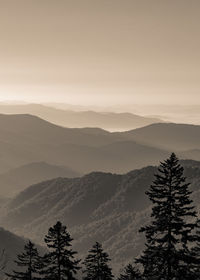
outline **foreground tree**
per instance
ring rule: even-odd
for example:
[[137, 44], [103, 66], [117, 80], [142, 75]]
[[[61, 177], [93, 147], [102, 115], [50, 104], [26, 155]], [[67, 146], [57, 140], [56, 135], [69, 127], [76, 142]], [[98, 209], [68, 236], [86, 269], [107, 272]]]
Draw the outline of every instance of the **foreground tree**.
[[145, 232], [147, 243], [142, 256], [136, 261], [143, 265], [144, 272], [143, 275], [145, 279], [173, 280], [184, 279], [197, 279], [193, 265], [194, 265], [196, 261], [191, 249], [190, 248], [196, 240], [196, 236], [194, 233], [194, 229], [196, 229], [196, 213], [193, 206], [190, 197], [191, 192], [188, 189], [189, 183], [186, 183], [186, 179], [183, 175], [183, 169], [180, 165], [176, 156], [173, 152], [169, 159], [160, 164], [158, 175], [155, 175], [155, 180], [147, 193], [150, 199], [153, 203], [152, 213], [151, 215], [152, 219], [151, 224], [141, 229], [141, 232]]
[[110, 261], [109, 257], [107, 253], [103, 251], [102, 245], [99, 243], [97, 241], [90, 251], [84, 262], [85, 268], [84, 273], [87, 275], [83, 278], [86, 280], [111, 280], [113, 277], [112, 273], [112, 269], [109, 267], [108, 262]]
[[195, 239], [197, 239], [195, 243], [195, 245], [192, 249], [193, 259], [194, 257], [195, 263], [192, 264], [193, 268], [195, 272], [195, 278], [199, 280], [200, 278], [200, 221], [198, 218], [197, 225], [197, 229], [196, 234], [197, 238]]
[[120, 275], [118, 279], [119, 280], [141, 280], [142, 278], [141, 274], [138, 269], [136, 269], [130, 264], [128, 264], [124, 269], [124, 270]]
[[0, 273], [4, 273], [4, 268], [5, 270], [8, 261], [5, 251], [5, 249], [3, 249], [1, 253], [0, 260]]
[[15, 280], [19, 279], [28, 280], [34, 280], [39, 279], [38, 275], [40, 266], [40, 257], [38, 253], [38, 251], [34, 244], [30, 241], [25, 245], [24, 250], [24, 252], [23, 253], [18, 255], [17, 258], [18, 259], [14, 262], [16, 263], [18, 267], [23, 267], [22, 271], [13, 271], [13, 274], [6, 274], [10, 279]]
[[41, 273], [44, 277], [46, 279], [63, 280], [67, 279], [68, 280], [75, 279], [74, 276], [80, 268], [78, 265], [80, 261], [75, 259], [76, 252], [71, 249], [71, 245], [72, 239], [67, 231], [66, 226], [62, 225], [62, 223], [58, 221], [54, 226], [49, 229], [48, 233], [45, 237], [45, 241], [51, 253], [46, 254], [43, 259], [43, 269]]

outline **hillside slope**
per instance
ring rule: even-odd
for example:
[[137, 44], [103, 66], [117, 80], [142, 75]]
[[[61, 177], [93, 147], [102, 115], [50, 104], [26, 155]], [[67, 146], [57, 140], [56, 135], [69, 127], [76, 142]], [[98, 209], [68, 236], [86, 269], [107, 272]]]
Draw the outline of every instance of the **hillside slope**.
[[182, 151], [187, 150], [196, 149], [200, 148], [200, 126], [198, 125], [181, 124], [165, 123], [160, 123], [158, 124], [154, 124], [144, 127], [122, 133], [116, 133], [116, 135], [123, 135], [125, 137], [143, 144], [151, 146], [162, 149], [165, 149], [173, 151]]
[[28, 186], [50, 179], [52, 179], [58, 177], [77, 177], [81, 174], [79, 174], [68, 168], [63, 166], [51, 165], [44, 162], [35, 162], [29, 164], [18, 167], [19, 168], [12, 169], [5, 173], [1, 174], [0, 175], [0, 196], [3, 196], [8, 197], [13, 196], [24, 189]]
[[37, 117], [29, 115], [0, 115], [0, 169], [2, 173], [14, 168], [34, 162], [45, 162], [52, 165], [57, 165], [66, 166], [78, 173], [86, 173], [98, 170], [102, 171], [125, 172], [134, 168], [142, 167], [149, 164], [156, 163], [167, 155], [166, 151], [146, 146], [129, 140], [129, 144], [123, 136], [113, 134], [96, 128], [92, 129], [72, 129], [60, 127], [43, 120]]
[[[149, 220], [150, 203], [145, 194], [145, 193], [152, 181], [157, 168], [150, 166], [139, 170], [135, 170], [123, 175], [118, 175], [110, 173], [94, 172], [79, 178], [59, 178], [34, 185], [28, 188], [7, 204], [5, 211], [5, 215], [1, 218], [1, 224], [5, 227], [19, 234], [23, 234], [40, 243], [49, 226], [59, 220], [67, 225], [74, 238], [75, 247], [79, 252], [82, 258], [88, 249], [96, 241], [103, 242], [105, 247], [109, 252], [113, 261], [113, 265], [116, 270], [123, 264], [128, 262], [138, 255], [143, 247], [143, 235], [138, 232], [139, 228]], [[183, 162], [185, 166], [185, 174], [191, 183], [191, 188], [194, 192], [193, 198], [198, 207], [200, 200], [200, 171], [199, 164], [191, 161]]]
[[[66, 166], [70, 169], [77, 173], [85, 174], [94, 171], [124, 173], [137, 168], [141, 168], [151, 164], [156, 165], [173, 151], [177, 151], [178, 155], [182, 158], [187, 158], [187, 149], [200, 149], [200, 126], [172, 124], [156, 124], [127, 132], [121, 133], [113, 133], [97, 128], [93, 128], [71, 129], [58, 126], [31, 115], [0, 115], [0, 173], [4, 173], [14, 168], [34, 162], [45, 162], [52, 165]], [[190, 153], [192, 159], [198, 159], [199, 153]]]

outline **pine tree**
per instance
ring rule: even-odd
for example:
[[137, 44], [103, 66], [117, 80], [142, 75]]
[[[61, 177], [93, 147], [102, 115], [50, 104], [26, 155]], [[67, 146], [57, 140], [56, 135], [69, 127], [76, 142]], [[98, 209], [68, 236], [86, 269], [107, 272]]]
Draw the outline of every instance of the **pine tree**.
[[192, 263], [192, 266], [195, 272], [195, 278], [199, 280], [200, 278], [200, 221], [198, 218], [197, 222], [196, 239], [197, 239], [195, 243], [195, 246], [192, 247], [192, 255], [194, 259], [194, 263]]
[[58, 221], [54, 226], [49, 228], [48, 234], [45, 237], [45, 242], [50, 251], [49, 253], [44, 256], [43, 261], [44, 269], [43, 267], [42, 275], [46, 278], [44, 279], [64, 280], [66, 279], [71, 280], [75, 279], [74, 276], [80, 268], [78, 265], [80, 261], [75, 259], [74, 256], [78, 253], [71, 249], [71, 245], [72, 239], [67, 231], [66, 226], [62, 225], [62, 223]]
[[152, 219], [151, 224], [145, 227], [141, 228], [140, 232], [145, 232], [147, 243], [142, 256], [136, 261], [143, 265], [144, 271], [143, 276], [147, 279], [177, 280], [180, 279], [196, 279], [193, 269], [193, 264], [195, 260], [192, 254], [190, 247], [196, 239], [196, 235], [194, 233], [194, 229], [196, 229], [196, 213], [193, 206], [190, 197], [191, 192], [188, 189], [189, 183], [186, 183], [186, 179], [183, 175], [183, 169], [180, 165], [176, 156], [173, 152], [169, 159], [161, 163], [154, 181], [147, 194], [153, 203], [152, 213], [151, 215]]
[[118, 279], [119, 280], [141, 280], [142, 278], [141, 274], [138, 269], [134, 268], [131, 264], [128, 264], [124, 269], [123, 273], [121, 273]]
[[15, 280], [19, 279], [28, 280], [34, 280], [39, 279], [38, 274], [39, 276], [40, 260], [40, 255], [39, 257], [38, 251], [34, 244], [30, 241], [25, 245], [24, 250], [24, 252], [23, 253], [18, 255], [17, 258], [18, 259], [14, 262], [16, 263], [18, 267], [23, 267], [25, 268], [21, 270], [23, 271], [13, 271], [13, 274], [6, 274], [10, 279]]
[[112, 269], [109, 267], [108, 262], [110, 261], [109, 257], [107, 253], [103, 251], [102, 245], [99, 243], [97, 241], [90, 251], [84, 262], [85, 268], [84, 273], [87, 275], [83, 278], [86, 280], [111, 280], [113, 277], [112, 273]]

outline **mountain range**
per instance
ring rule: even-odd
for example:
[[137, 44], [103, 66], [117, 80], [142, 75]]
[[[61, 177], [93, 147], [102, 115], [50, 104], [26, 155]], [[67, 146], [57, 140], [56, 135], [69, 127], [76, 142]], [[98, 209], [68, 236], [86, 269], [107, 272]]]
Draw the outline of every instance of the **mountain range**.
[[[63, 166], [69, 169], [76, 176], [94, 171], [125, 173], [131, 170], [149, 165], [156, 165], [173, 151], [177, 153], [179, 157], [200, 160], [200, 143], [198, 140], [200, 136], [200, 126], [166, 123], [154, 124], [126, 132], [116, 132], [112, 133], [98, 128], [66, 128], [55, 125], [32, 115], [22, 115], [0, 115], [0, 172], [1, 174], [24, 165], [29, 165], [35, 162], [44, 162], [53, 166]], [[67, 171], [65, 177], [71, 177]], [[34, 181], [29, 182], [34, 184]]]
[[166, 152], [161, 150], [136, 143], [131, 140], [127, 141], [125, 135], [117, 135], [101, 129], [95, 128], [77, 129], [63, 128], [31, 115], [0, 115], [0, 173], [3, 173], [11, 169], [34, 162], [45, 162], [54, 165], [66, 166], [76, 172], [81, 173], [86, 173], [94, 170], [118, 172], [124, 172], [131, 169], [154, 163], [164, 156], [166, 156]]
[[[93, 172], [82, 177], [78, 178], [58, 178], [40, 183], [29, 187], [12, 199], [7, 204], [1, 211], [1, 225], [19, 235], [23, 235], [32, 239], [36, 242], [41, 243], [48, 228], [58, 220], [66, 224], [74, 240], [75, 249], [79, 251], [80, 257], [84, 257], [87, 251], [95, 241], [103, 242], [105, 249], [109, 252], [115, 272], [117, 271], [126, 263], [132, 261], [141, 252], [144, 242], [143, 235], [138, 232], [139, 228], [148, 222], [150, 214], [150, 203], [145, 194], [145, 192], [149, 187], [158, 168], [149, 166], [138, 170], [135, 170], [123, 175], [99, 172]], [[185, 169], [185, 175], [191, 183], [190, 189], [194, 192], [193, 197], [198, 210], [200, 199], [200, 162], [186, 160], [181, 162]]]
[[43, 105], [39, 104], [22, 104], [12, 105], [0, 103], [0, 113], [5, 114], [31, 114], [42, 118], [48, 121], [61, 126], [73, 128], [93, 127], [97, 127], [108, 130], [115, 131], [121, 131], [133, 129], [144, 126], [154, 123], [162, 122], [162, 120], [158, 118], [152, 117], [145, 117], [130, 113], [99, 112], [93, 111], [77, 111], [60, 109], [50, 106]]
[[[191, 188], [194, 192], [193, 197], [198, 210], [200, 199], [200, 162], [194, 160], [200, 160], [200, 126], [168, 123], [158, 123], [122, 132], [111, 132], [98, 128], [67, 128], [53, 124], [36, 116], [25, 114], [10, 115], [0, 114], [0, 186], [1, 212], [0, 216], [1, 226], [19, 236], [25, 236], [42, 245], [43, 238], [49, 227], [59, 220], [66, 224], [74, 240], [74, 245], [82, 259], [95, 241], [103, 242], [104, 247], [110, 253], [115, 273], [127, 262], [133, 261], [134, 257], [140, 254], [143, 247], [144, 241], [142, 234], [138, 234], [138, 229], [148, 221], [151, 207], [145, 193], [151, 183], [159, 161], [164, 160], [173, 150], [180, 158], [191, 159], [180, 161], [185, 168], [185, 174], [191, 183]], [[4, 200], [3, 196], [11, 196]], [[19, 244], [24, 244], [20, 238]]]

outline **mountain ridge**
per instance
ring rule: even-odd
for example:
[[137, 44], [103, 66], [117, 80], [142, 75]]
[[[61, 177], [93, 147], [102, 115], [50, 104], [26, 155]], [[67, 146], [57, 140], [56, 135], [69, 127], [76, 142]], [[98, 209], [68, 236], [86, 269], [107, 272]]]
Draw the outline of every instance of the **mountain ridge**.
[[0, 103], [0, 112], [7, 114], [13, 113], [22, 114], [27, 112], [40, 117], [46, 120], [61, 126], [74, 128], [75, 127], [79, 128], [84, 127], [100, 127], [104, 129], [111, 130], [125, 130], [143, 126], [150, 124], [151, 123], [160, 122], [163, 120], [153, 117], [146, 117], [126, 112], [122, 113], [108, 112], [98, 112], [90, 110], [84, 111], [76, 111], [63, 109], [59, 109], [54, 107], [41, 104], [8, 105]]
[[80, 176], [80, 174], [64, 166], [61, 166], [49, 164], [43, 161], [39, 162], [33, 162], [29, 164], [23, 165], [19, 167], [10, 170], [4, 173], [0, 174], [0, 195], [5, 197], [12, 196], [21, 191], [28, 185], [39, 183], [39, 182], [58, 177], [76, 177]]
[[160, 124], [155, 124], [134, 130], [119, 133], [111, 133], [107, 131], [96, 128], [85, 128], [78, 129], [66, 128], [55, 125], [32, 115], [0, 115], [0, 173], [4, 173], [10, 169], [16, 168], [22, 165], [43, 161], [53, 165], [67, 166], [76, 173], [84, 174], [93, 171], [108, 171], [120, 173], [124, 173], [136, 168], [140, 168], [148, 165], [155, 164], [167, 157], [172, 151], [176, 152], [180, 158], [200, 159], [200, 153], [188, 152], [191, 156], [187, 156], [187, 149], [200, 149], [200, 144], [198, 140], [200, 137], [200, 126], [195, 125], [169, 124], [164, 123]]
[[[74, 239], [74, 243], [75, 249], [79, 251], [80, 257], [84, 257], [87, 250], [91, 247], [93, 242], [98, 241], [102, 242], [110, 254], [113, 261], [113, 265], [117, 271], [121, 265], [133, 260], [137, 256], [139, 255], [143, 247], [143, 235], [138, 232], [139, 228], [148, 222], [151, 205], [145, 193], [148, 189], [157, 171], [157, 166], [150, 166], [140, 169], [134, 170], [122, 175], [102, 172], [93, 172], [78, 178], [58, 178], [37, 184], [29, 187], [22, 192], [6, 205], [4, 211], [5, 215], [1, 217], [1, 224], [6, 228], [18, 234], [22, 234], [31, 238], [40, 243], [49, 226], [59, 220], [66, 224]], [[191, 184], [190, 189], [194, 192], [192, 196], [198, 209], [199, 209], [200, 193], [200, 162], [186, 161], [179, 162], [185, 167], [185, 175]]]

